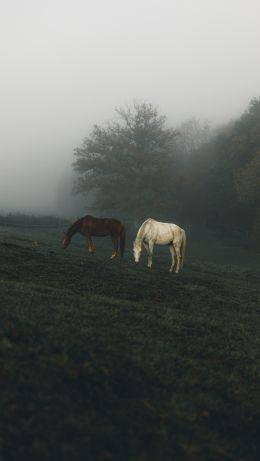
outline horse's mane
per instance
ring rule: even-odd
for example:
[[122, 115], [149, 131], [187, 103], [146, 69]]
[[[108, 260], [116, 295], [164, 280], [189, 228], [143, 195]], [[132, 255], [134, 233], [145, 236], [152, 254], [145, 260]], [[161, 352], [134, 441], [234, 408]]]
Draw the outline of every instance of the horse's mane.
[[77, 229], [80, 224], [85, 217], [81, 217], [83, 218], [80, 218], [71, 224], [68, 229], [67, 228], [66, 234], [71, 235], [69, 234], [73, 233], [73, 231]]
[[145, 228], [146, 225], [149, 220], [151, 220], [151, 218], [149, 218], [143, 222], [139, 229], [137, 233], [136, 239], [141, 240], [142, 240], [144, 234]]

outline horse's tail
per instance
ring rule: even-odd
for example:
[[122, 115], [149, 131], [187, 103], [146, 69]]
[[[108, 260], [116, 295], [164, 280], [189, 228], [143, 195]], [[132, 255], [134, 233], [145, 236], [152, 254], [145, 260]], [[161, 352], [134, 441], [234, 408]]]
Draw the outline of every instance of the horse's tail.
[[120, 252], [122, 258], [124, 256], [125, 244], [125, 239], [126, 233], [125, 228], [122, 224], [122, 227], [120, 233]]
[[182, 269], [184, 261], [185, 252], [186, 248], [186, 234], [184, 229], [182, 229], [182, 236], [181, 253], [181, 269]]

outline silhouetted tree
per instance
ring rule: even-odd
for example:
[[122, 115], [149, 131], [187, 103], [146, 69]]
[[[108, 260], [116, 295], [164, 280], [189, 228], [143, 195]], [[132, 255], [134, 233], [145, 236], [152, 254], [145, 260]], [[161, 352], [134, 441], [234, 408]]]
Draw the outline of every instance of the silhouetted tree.
[[101, 210], [115, 209], [119, 211], [133, 213], [137, 216], [146, 216], [153, 212], [172, 209], [175, 201], [174, 192], [178, 184], [174, 168], [173, 143], [176, 134], [174, 130], [166, 127], [166, 117], [159, 114], [157, 109], [150, 104], [144, 103], [136, 103], [131, 107], [116, 109], [116, 113], [119, 119], [109, 123], [104, 127], [94, 126], [91, 134], [84, 141], [80, 148], [75, 149], [75, 157], [74, 168], [78, 174], [78, 180], [76, 186], [76, 193], [86, 193], [90, 191], [95, 191], [94, 206]]

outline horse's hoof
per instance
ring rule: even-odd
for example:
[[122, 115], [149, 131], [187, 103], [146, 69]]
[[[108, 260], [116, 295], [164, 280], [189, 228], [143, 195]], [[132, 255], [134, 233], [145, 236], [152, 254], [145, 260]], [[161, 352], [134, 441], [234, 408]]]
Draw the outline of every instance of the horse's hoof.
[[109, 258], [112, 259], [116, 257], [116, 254], [111, 254], [113, 255]]

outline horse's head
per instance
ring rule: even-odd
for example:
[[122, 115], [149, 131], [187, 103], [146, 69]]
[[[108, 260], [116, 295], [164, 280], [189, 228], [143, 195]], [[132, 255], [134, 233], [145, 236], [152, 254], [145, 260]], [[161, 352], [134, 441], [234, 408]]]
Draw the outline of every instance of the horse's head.
[[66, 232], [64, 232], [63, 235], [61, 244], [63, 249], [66, 249], [67, 247], [70, 243], [70, 238]]
[[135, 263], [138, 263], [140, 258], [141, 250], [141, 242], [140, 242], [136, 240], [135, 239], [133, 246], [133, 251]]

